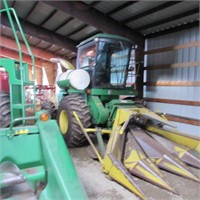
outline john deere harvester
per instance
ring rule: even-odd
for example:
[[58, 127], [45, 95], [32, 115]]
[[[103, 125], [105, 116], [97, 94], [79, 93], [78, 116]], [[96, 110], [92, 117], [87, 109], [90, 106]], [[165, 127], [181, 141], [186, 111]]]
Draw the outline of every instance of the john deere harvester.
[[[14, 9], [8, 7], [7, 2], [4, 0], [4, 9], [0, 12], [6, 12], [10, 22], [19, 51], [19, 61], [4, 58], [0, 58], [0, 144], [0, 199], [42, 199], [53, 200], [60, 199], [65, 200], [88, 199], [80, 182], [74, 167], [62, 136], [55, 120], [51, 120], [49, 114], [45, 111], [35, 112], [36, 108], [34, 95], [33, 103], [27, 104], [25, 98], [25, 86], [32, 85], [35, 89], [34, 81], [30, 81], [28, 77], [28, 64], [23, 61], [21, 47], [18, 36], [16, 32], [15, 25], [20, 32], [32, 59], [32, 71], [35, 72], [34, 63], [34, 57], [28, 44], [17, 17]], [[27, 116], [26, 111], [27, 108], [33, 109], [33, 116]]]
[[[177, 192], [163, 179], [165, 179], [159, 168], [164, 169], [170, 172], [198, 182], [199, 180], [190, 170], [186, 165], [190, 165], [199, 168], [200, 166], [200, 160], [192, 154], [196, 151], [200, 153], [200, 148], [199, 139], [188, 136], [175, 130], [172, 124], [167, 120], [163, 114], [156, 114], [132, 99], [137, 96], [137, 92], [130, 83], [133, 66], [131, 66], [131, 57], [133, 49], [133, 45], [131, 41], [123, 37], [106, 34], [99, 34], [83, 42], [78, 46], [77, 69], [71, 69], [71, 67], [65, 72], [60, 75], [57, 82], [62, 91], [62, 98], [59, 105], [57, 119], [60, 129], [68, 146], [73, 147], [82, 146], [88, 140], [101, 164], [103, 172], [107, 174], [113, 179], [127, 188], [143, 199], [146, 197], [135, 183], [131, 175], [139, 177], [158, 186], [174, 193]], [[88, 135], [97, 135], [98, 147], [97, 149]], [[103, 140], [105, 135], [109, 135], [107, 145]], [[62, 65], [63, 60], [55, 59], [54, 62], [60, 62]], [[167, 126], [171, 130], [166, 130]], [[68, 66], [66, 63], [62, 66]]]

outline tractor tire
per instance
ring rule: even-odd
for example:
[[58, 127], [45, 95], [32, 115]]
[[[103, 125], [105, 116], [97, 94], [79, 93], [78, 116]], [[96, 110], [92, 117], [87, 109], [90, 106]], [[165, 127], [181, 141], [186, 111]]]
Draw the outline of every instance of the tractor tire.
[[68, 95], [62, 99], [59, 105], [58, 110], [57, 117], [57, 121], [66, 143], [68, 147], [78, 147], [83, 146], [88, 143], [80, 127], [73, 114], [73, 111], [75, 111], [79, 117], [85, 129], [91, 125], [91, 119], [90, 110], [89, 108], [82, 97], [78, 95]]
[[10, 97], [8, 93], [0, 92], [0, 128], [5, 128], [9, 126], [10, 124], [11, 117], [10, 116]]
[[50, 101], [46, 100], [46, 102], [45, 100], [41, 106], [41, 110], [45, 110], [48, 111], [51, 116], [51, 119], [56, 119], [57, 114], [57, 110], [56, 107], [52, 101]]

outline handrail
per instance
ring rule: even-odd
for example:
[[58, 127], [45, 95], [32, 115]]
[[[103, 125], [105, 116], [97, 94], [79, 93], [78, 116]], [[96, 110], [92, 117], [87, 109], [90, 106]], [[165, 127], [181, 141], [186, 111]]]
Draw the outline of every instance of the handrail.
[[9, 129], [9, 130], [11, 133], [14, 126], [15, 123], [18, 122], [25, 120], [38, 120], [38, 117], [36, 116], [30, 116], [32, 117], [18, 118], [17, 118], [12, 121], [11, 121]]
[[[15, 26], [14, 25], [13, 19], [11, 13], [11, 11], [13, 15], [16, 22], [18, 28], [21, 34], [23, 41], [24, 42], [27, 49], [31, 58], [32, 62], [32, 70], [33, 80], [35, 80], [35, 59], [30, 47], [30, 46], [25, 36], [22, 28], [16, 13], [14, 9], [13, 8], [9, 8], [6, 0], [4, 0], [4, 3], [5, 9], [0, 10], [0, 12], [6, 12], [8, 16], [9, 21], [14, 35], [15, 40], [17, 44], [19, 53], [19, 57], [20, 67], [22, 67], [23, 60], [22, 57], [22, 49], [20, 43]], [[25, 98], [23, 79], [24, 80], [23, 74], [23, 70], [20, 71], [21, 75], [22, 91], [22, 99], [24, 102]], [[34, 114], [36, 111], [36, 94], [35, 81], [34, 83], [34, 89], [33, 87], [34, 98], [33, 102], [34, 106]], [[24, 105], [23, 116], [25, 116], [25, 107]], [[24, 104], [25, 106], [25, 101]]]

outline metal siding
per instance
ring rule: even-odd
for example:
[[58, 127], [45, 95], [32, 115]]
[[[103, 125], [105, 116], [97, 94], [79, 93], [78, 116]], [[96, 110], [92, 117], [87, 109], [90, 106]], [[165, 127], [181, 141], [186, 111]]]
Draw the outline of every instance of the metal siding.
[[55, 32], [63, 36], [64, 36], [71, 33], [72, 32], [78, 28], [82, 25], [83, 25], [83, 22], [79, 20], [75, 19], [74, 19], [68, 23], [60, 28], [60, 29]]
[[73, 36], [68, 37], [71, 39], [74, 40], [78, 41], [76, 40], [81, 40], [83, 38], [87, 35], [95, 31], [96, 29], [97, 31], [97, 29], [91, 26], [89, 26], [85, 28], [77, 33], [72, 35]]
[[187, 125], [182, 123], [172, 122], [175, 126], [176, 125], [178, 130], [187, 134], [190, 135], [198, 137], [200, 136], [200, 127], [191, 125]]
[[52, 7], [47, 5], [40, 2], [38, 2], [37, 6], [35, 8], [28, 17], [27, 20], [28, 21], [34, 24], [39, 25], [42, 21], [46, 19], [46, 18], [49, 14], [49, 13], [53, 11], [55, 9]]
[[[191, 2], [187, 1], [185, 2], [183, 2], [170, 7], [156, 12], [152, 14], [145, 16], [135, 21], [128, 23], [128, 24], [131, 28], [135, 28], [149, 24], [157, 21], [159, 17], [159, 20], [165, 19], [169, 17], [169, 13], [170, 15], [171, 16], [176, 15], [183, 12], [191, 10], [197, 7], [198, 7], [198, 2], [192, 1]], [[175, 23], [171, 22], [166, 26], [170, 26], [171, 23], [171, 26]], [[164, 23], [164, 26], [157, 26], [162, 28], [166, 27]], [[157, 7], [159, 5], [157, 1], [156, 4]], [[160, 0], [160, 4], [163, 4], [162, 0], [161, 2]], [[197, 13], [197, 17], [198, 19], [198, 15]], [[187, 17], [188, 19], [190, 18], [188, 17]], [[156, 30], [158, 30], [157, 28]], [[155, 5], [155, 2], [154, 3]]]
[[57, 11], [54, 16], [43, 25], [43, 27], [49, 30], [53, 30], [54, 29], [64, 22], [66, 20], [70, 18], [70, 15], [65, 14], [64, 12], [58, 11]]
[[[160, 5], [166, 2], [160, 1], [161, 2], [157, 1], [141, 1], [137, 2], [137, 3], [130, 6], [112, 15], [112, 17], [116, 20], [121, 21], [133, 16], [134, 15], [136, 15], [146, 11], [150, 9]], [[148, 18], [144, 18], [145, 22], [146, 21], [150, 20]], [[143, 24], [143, 21], [142, 22]]]
[[22, 1], [15, 1], [15, 5], [14, 7], [16, 11], [18, 17], [24, 19], [34, 5], [35, 3], [35, 1], [26, 1], [28, 2]]
[[192, 118], [200, 120], [200, 115], [196, 115], [199, 113], [200, 113], [200, 107], [195, 106], [191, 106], [179, 105], [163, 103], [151, 102], [152, 103], [148, 103], [148, 107], [152, 110], [156, 111], [157, 112], [161, 112], [165, 113], [179, 116], [184, 117]]
[[[188, 86], [189, 87], [183, 86], [144, 86], [144, 97], [151, 98], [171, 99], [182, 100], [200, 101], [200, 87]], [[144, 74], [144, 82], [149, 81], [149, 82], [162, 81], [193, 81], [200, 82], [200, 66], [195, 66], [193, 67], [189, 67], [175, 68], [159, 70], [145, 71]], [[168, 52], [157, 53], [155, 54], [145, 55], [145, 66], [152, 66], [156, 65], [188, 62], [195, 61], [200, 61], [200, 46], [196, 47], [181, 49]], [[199, 27], [194, 28], [162, 36], [155, 38], [147, 39], [145, 42], [145, 50], [148, 50], [166, 47], [175, 45], [179, 45], [200, 40], [199, 35]], [[175, 115], [197, 119], [200, 119], [200, 107], [194, 106], [178, 105], [162, 103], [152, 102], [148, 102], [148, 107], [155, 111], [164, 112]], [[181, 123], [176, 123], [179, 124], [178, 128], [181, 132], [182, 130], [190, 134], [200, 134], [200, 127]]]
[[117, 7], [121, 6], [123, 4], [127, 2], [125, 1], [103, 1], [94, 6], [96, 9], [104, 13], [106, 13], [116, 8]]
[[[191, 23], [192, 21], [196, 21], [199, 17], [199, 13], [197, 13], [190, 16], [188, 16], [175, 20], [171, 21], [167, 23], [162, 24], [157, 26], [155, 26], [151, 28], [149, 28], [143, 31], [140, 32], [143, 34], [148, 34], [153, 33], [155, 32], [164, 30], [169, 28], [178, 27], [180, 25], [186, 24], [187, 23]], [[141, 22], [140, 24], [137, 20], [138, 25], [129, 25], [130, 28], [136, 28], [141, 26]], [[148, 22], [147, 23], [148, 25]]]

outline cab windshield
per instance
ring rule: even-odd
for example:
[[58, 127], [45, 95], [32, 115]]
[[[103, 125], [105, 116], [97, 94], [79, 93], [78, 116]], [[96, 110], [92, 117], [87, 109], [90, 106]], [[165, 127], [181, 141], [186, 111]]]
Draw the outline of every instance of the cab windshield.
[[101, 88], [121, 88], [126, 86], [126, 82], [128, 70], [130, 55], [132, 47], [132, 44], [129, 42], [110, 39], [99, 38], [97, 41], [93, 41], [83, 46], [79, 50], [79, 56], [80, 60], [79, 64], [79, 68], [82, 68], [88, 71], [91, 77], [92, 82], [91, 85], [92, 87]]
[[95, 70], [95, 80], [96, 86], [105, 87], [121, 87], [125, 86], [126, 82], [128, 65], [129, 65], [129, 60], [131, 48], [131, 45], [129, 44], [124, 43], [120, 41], [99, 41], [97, 49], [96, 65]]

